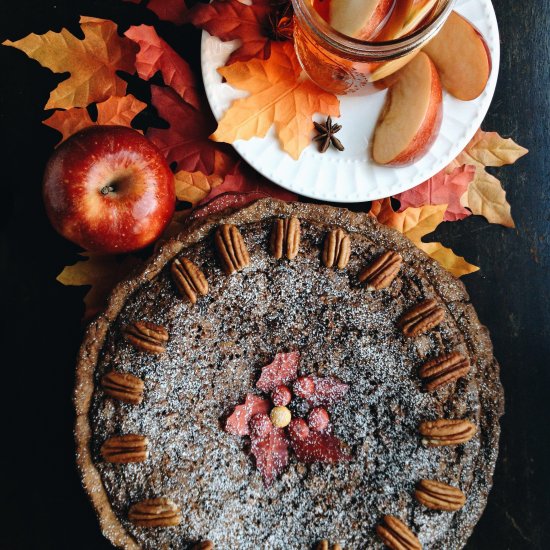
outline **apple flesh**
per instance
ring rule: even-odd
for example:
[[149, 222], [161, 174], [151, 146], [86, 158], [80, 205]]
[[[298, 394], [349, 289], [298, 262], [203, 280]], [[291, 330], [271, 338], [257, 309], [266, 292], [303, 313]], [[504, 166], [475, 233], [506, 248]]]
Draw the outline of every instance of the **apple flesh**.
[[384, 165], [400, 165], [412, 163], [426, 153], [436, 137], [440, 127], [442, 115], [442, 92], [441, 83], [435, 66], [427, 55], [420, 51], [398, 74], [398, 81], [389, 89], [385, 106], [377, 123], [374, 133], [372, 151], [373, 159], [376, 163]]
[[329, 23], [333, 28], [341, 33], [351, 37], [363, 40], [367, 40], [374, 35], [379, 28], [389, 16], [394, 4], [394, 0], [331, 0], [329, 11]]
[[396, 33], [395, 38], [400, 38], [415, 31], [426, 19], [438, 3], [440, 0], [417, 0], [412, 5], [409, 12], [406, 16], [401, 29]]
[[53, 226], [60, 234], [89, 251], [100, 253], [121, 253], [143, 248], [157, 239], [170, 221], [175, 207], [175, 188], [173, 175], [161, 151], [145, 137], [133, 129], [119, 126], [92, 126], [77, 133], [64, 142], [55, 150], [46, 167], [43, 184], [43, 196], [48, 216]]
[[444, 88], [456, 98], [466, 101], [476, 99], [484, 90], [488, 81], [491, 70], [490, 54], [484, 40], [476, 29], [465, 19], [455, 12], [452, 12], [441, 30], [423, 49], [430, 57], [438, 69]]

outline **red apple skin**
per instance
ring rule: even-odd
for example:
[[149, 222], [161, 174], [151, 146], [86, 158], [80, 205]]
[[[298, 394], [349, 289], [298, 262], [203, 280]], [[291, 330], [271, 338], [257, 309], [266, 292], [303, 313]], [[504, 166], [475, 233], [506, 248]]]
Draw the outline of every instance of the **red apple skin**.
[[157, 239], [171, 220], [176, 204], [174, 177], [164, 157], [158, 148], [140, 133], [130, 128], [119, 126], [92, 126], [73, 135], [56, 149], [46, 166], [43, 183], [43, 196], [47, 214], [53, 226], [60, 234], [89, 251], [107, 254], [128, 252], [145, 247]]

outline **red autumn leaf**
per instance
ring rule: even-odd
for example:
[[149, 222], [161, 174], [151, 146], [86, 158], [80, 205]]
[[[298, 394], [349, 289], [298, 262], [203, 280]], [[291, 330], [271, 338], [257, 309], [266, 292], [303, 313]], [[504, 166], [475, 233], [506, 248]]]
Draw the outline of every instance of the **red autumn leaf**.
[[216, 166], [220, 159], [225, 160], [224, 167], [235, 165], [234, 154], [228, 146], [210, 141], [209, 136], [217, 125], [210, 112], [204, 108], [200, 110], [196, 109], [181, 99], [175, 91], [168, 87], [163, 87], [151, 85], [152, 103], [156, 108], [160, 116], [170, 124], [168, 129], [150, 128], [147, 132], [147, 137], [157, 145], [165, 155], [169, 163], [176, 163], [176, 171], [201, 172], [207, 175], [217, 172]]
[[244, 404], [236, 406], [234, 411], [226, 420], [225, 428], [228, 433], [241, 436], [249, 435], [249, 422], [251, 417], [261, 413], [268, 414], [271, 407], [270, 401], [253, 394], [247, 394]]
[[343, 397], [347, 393], [349, 386], [338, 379], [333, 377], [329, 377], [323, 378], [314, 376], [314, 393], [307, 400], [311, 406], [315, 407], [319, 406], [326, 407], [333, 405]]
[[292, 352], [288, 353], [278, 353], [274, 358], [273, 362], [263, 367], [260, 377], [255, 386], [261, 391], [266, 393], [270, 392], [278, 386], [289, 382], [296, 379], [300, 356], [300, 352]]
[[329, 463], [335, 463], [346, 460], [350, 460], [351, 457], [345, 452], [340, 439], [327, 432], [318, 432], [310, 430], [307, 437], [299, 438], [291, 435], [290, 439], [292, 448], [299, 462], [308, 463], [318, 462]]
[[260, 437], [252, 435], [251, 440], [251, 452], [254, 456], [256, 461], [256, 465], [264, 480], [265, 485], [269, 486], [273, 481], [286, 467], [288, 463], [288, 440], [283, 429], [273, 427], [268, 434]]
[[247, 5], [235, 0], [214, 0], [208, 4], [197, 3], [189, 12], [189, 21], [194, 25], [206, 31], [224, 41], [239, 39], [242, 43], [231, 55], [227, 62], [227, 66], [237, 61], [244, 61], [254, 58], [266, 59], [270, 56], [271, 42], [266, 35], [269, 14], [271, 10], [268, 0], [253, 0], [252, 5]]
[[443, 170], [423, 183], [394, 197], [400, 201], [399, 213], [410, 207], [419, 207], [427, 205], [433, 205], [448, 204], [444, 217], [444, 221], [456, 221], [464, 218], [472, 214], [461, 203], [461, 198], [467, 191], [476, 174], [476, 170], [475, 166], [465, 165], [454, 169], [451, 173], [447, 173]]
[[147, 5], [147, 8], [152, 11], [163, 21], [168, 21], [178, 25], [185, 23], [187, 19], [188, 9], [184, 1], [185, 0], [150, 0]]
[[142, 25], [131, 27], [123, 34], [139, 46], [139, 51], [136, 55], [136, 69], [139, 76], [145, 80], [151, 79], [159, 70], [165, 83], [176, 91], [183, 100], [197, 109], [201, 109], [201, 102], [195, 77], [188, 63], [183, 59], [162, 39], [158, 36], [153, 26]]
[[261, 194], [261, 198], [268, 196], [289, 202], [299, 200], [297, 195], [278, 186], [254, 170], [248, 165], [240, 161], [224, 178], [224, 182], [213, 190], [203, 202], [209, 201], [213, 199], [217, 196], [226, 193], [249, 193], [247, 194], [256, 193]]
[[[172, 22], [177, 25], [180, 25], [186, 22], [188, 10], [184, 0], [150, 0], [147, 4], [147, 8], [157, 15], [160, 20]], [[123, 0], [132, 3], [139, 4], [142, 0]]]

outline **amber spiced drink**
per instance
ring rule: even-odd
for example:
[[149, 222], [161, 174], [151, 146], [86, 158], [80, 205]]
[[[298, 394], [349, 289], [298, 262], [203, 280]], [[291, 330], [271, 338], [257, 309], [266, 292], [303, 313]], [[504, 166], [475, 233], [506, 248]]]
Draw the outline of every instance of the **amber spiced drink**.
[[340, 95], [360, 91], [368, 93], [388, 86], [391, 82], [390, 76], [409, 62], [441, 29], [452, 10], [455, 0], [292, 0], [295, 12], [295, 48], [302, 66], [311, 79], [324, 89]]

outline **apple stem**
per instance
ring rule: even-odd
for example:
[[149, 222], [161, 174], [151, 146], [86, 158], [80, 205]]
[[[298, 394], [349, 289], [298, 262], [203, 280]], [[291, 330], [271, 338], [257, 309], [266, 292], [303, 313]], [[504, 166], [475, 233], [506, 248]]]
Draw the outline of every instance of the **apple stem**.
[[112, 192], [114, 191], [114, 187], [111, 185], [107, 185], [103, 187], [100, 192], [104, 195], [106, 195], [110, 192]]

